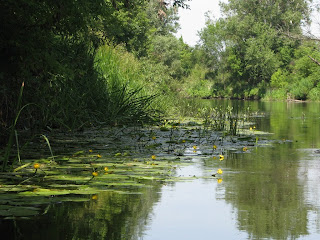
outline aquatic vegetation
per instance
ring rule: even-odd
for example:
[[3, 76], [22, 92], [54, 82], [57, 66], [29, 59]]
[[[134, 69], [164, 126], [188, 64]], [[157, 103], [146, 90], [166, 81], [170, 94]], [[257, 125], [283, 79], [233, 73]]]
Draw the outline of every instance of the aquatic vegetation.
[[[224, 164], [225, 154], [236, 149], [243, 149], [243, 145], [258, 144], [254, 141], [258, 135], [262, 138], [265, 133], [255, 130], [253, 134], [246, 129], [237, 131], [237, 136], [228, 135], [225, 131], [216, 131], [213, 126], [206, 125], [210, 119], [204, 124], [201, 119], [191, 118], [177, 121], [173, 119], [165, 121], [163, 125], [157, 126], [131, 127], [127, 126], [117, 127], [108, 127], [96, 130], [89, 130], [74, 134], [47, 134], [45, 139], [46, 145], [41, 149], [33, 149], [33, 144], [21, 151], [21, 162], [16, 166], [14, 171], [0, 174], [0, 216], [32, 216], [40, 213], [44, 209], [38, 206], [34, 209], [35, 203], [50, 204], [59, 201], [89, 201], [93, 196], [105, 191], [113, 191], [126, 194], [131, 191], [137, 193], [139, 189], [166, 182], [190, 180], [197, 178], [196, 176], [188, 177], [181, 177], [175, 176], [176, 169], [192, 163], [194, 158], [199, 158], [209, 155], [211, 160], [221, 160], [213, 162], [213, 167], [218, 169], [217, 174], [222, 174]], [[39, 153], [38, 158], [27, 158], [23, 152]], [[13, 206], [21, 207], [20, 213], [14, 211]], [[43, 198], [51, 196], [50, 201]], [[69, 150], [73, 148], [73, 153], [70, 154]], [[51, 153], [54, 148], [55, 155]], [[163, 127], [169, 130], [163, 131]], [[260, 140], [261, 144], [266, 140]], [[219, 153], [215, 150], [220, 149]]]

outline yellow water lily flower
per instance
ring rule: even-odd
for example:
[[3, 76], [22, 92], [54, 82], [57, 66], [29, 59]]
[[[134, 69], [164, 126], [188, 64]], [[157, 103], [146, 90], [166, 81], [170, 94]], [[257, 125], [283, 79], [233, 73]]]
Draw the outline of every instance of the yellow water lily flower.
[[220, 161], [224, 160], [224, 156], [222, 155], [220, 155], [219, 158]]
[[218, 178], [220, 179], [217, 179], [217, 181], [219, 184], [223, 181], [222, 178]]
[[36, 163], [33, 165], [34, 169], [39, 169], [40, 168], [40, 164], [38, 163]]
[[93, 200], [97, 200], [98, 198], [98, 196], [96, 194], [92, 196], [91, 199]]
[[243, 151], [247, 151], [249, 149], [247, 147], [243, 147]]
[[217, 146], [215, 145], [213, 145], [213, 149], [217, 149]]
[[197, 149], [197, 146], [195, 145], [194, 144], [193, 149]]
[[108, 167], [104, 167], [104, 171], [107, 172], [109, 170]]
[[94, 151], [91, 149], [89, 149], [89, 152], [92, 153]]
[[98, 176], [98, 172], [94, 171], [95, 172], [92, 172], [93, 177], [97, 177]]
[[99, 158], [103, 157], [99, 154], [96, 156]]
[[252, 131], [252, 127], [251, 126], [249, 130]]
[[185, 140], [180, 141], [183, 143], [184, 143], [187, 141]]
[[156, 138], [156, 136], [152, 136], [152, 139], [155, 140]]
[[157, 156], [153, 155], [150, 157], [154, 160], [157, 158], [155, 157]]
[[220, 169], [218, 169], [217, 172], [218, 174], [222, 174], [224, 172]]

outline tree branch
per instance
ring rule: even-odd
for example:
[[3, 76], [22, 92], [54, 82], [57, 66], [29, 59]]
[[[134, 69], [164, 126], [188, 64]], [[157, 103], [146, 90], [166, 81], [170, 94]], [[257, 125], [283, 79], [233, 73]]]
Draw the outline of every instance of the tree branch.
[[315, 59], [310, 56], [308, 56], [310, 59], [318, 65], [320, 66], [320, 62], [319, 62]]

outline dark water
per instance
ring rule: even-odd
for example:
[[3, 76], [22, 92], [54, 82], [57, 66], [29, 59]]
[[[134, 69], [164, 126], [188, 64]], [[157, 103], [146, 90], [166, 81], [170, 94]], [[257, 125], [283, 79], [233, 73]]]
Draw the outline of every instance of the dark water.
[[[194, 157], [193, 165], [179, 169], [177, 174], [184, 176], [199, 176], [199, 179], [172, 183], [164, 185], [156, 183], [149, 187], [139, 189], [139, 194], [120, 194], [113, 192], [100, 193], [96, 199], [83, 203], [64, 203], [52, 205], [45, 209], [42, 215], [29, 219], [21, 219], [13, 221], [0, 220], [0, 228], [4, 239], [130, 239], [158, 240], [179, 239], [306, 239], [320, 239], [320, 154], [315, 151], [320, 148], [320, 103], [295, 103], [216, 101], [209, 100], [196, 103], [208, 106], [231, 105], [236, 109], [244, 109], [248, 107], [253, 111], [260, 111], [262, 116], [255, 119], [256, 129], [272, 133], [270, 139], [278, 140], [267, 146], [249, 146], [247, 152], [243, 153], [226, 152], [224, 161], [218, 163], [202, 156]], [[209, 178], [217, 167], [224, 169], [220, 179]]]

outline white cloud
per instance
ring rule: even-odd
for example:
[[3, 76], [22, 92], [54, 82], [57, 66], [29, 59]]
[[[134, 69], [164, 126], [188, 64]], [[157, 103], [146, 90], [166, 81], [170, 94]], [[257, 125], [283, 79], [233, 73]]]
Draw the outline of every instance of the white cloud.
[[[181, 28], [176, 35], [178, 37], [182, 36], [185, 42], [193, 47], [199, 39], [197, 35], [198, 31], [200, 31], [205, 25], [205, 14], [208, 10], [212, 13], [215, 18], [219, 18], [221, 16], [220, 13], [219, 0], [193, 0], [189, 2], [190, 9], [179, 9], [180, 23]], [[227, 0], [223, 0], [224, 3]]]

